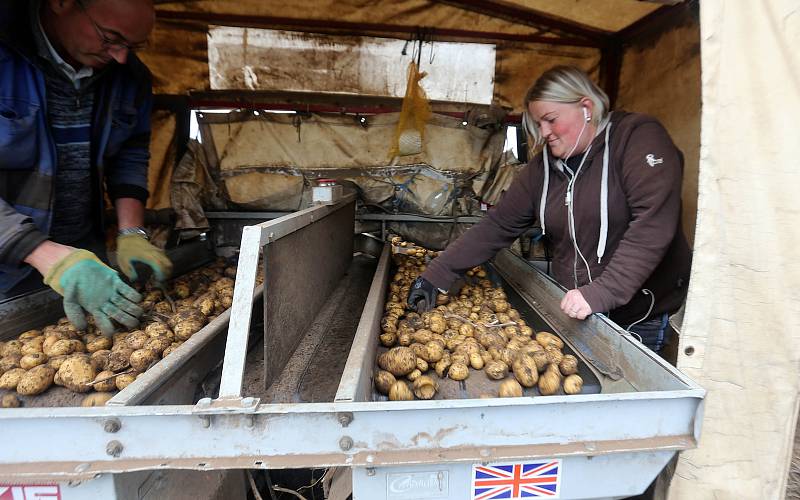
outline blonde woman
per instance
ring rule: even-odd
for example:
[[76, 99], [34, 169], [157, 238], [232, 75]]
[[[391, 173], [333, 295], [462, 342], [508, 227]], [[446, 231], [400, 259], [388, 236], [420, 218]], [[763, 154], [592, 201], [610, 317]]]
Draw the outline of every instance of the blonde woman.
[[465, 271], [493, 257], [501, 249], [507, 247], [526, 229], [538, 221], [553, 252], [552, 274], [568, 291], [560, 304], [564, 315], [581, 320], [596, 312], [608, 314], [615, 322], [639, 335], [645, 345], [658, 352], [669, 338], [667, 316], [679, 308], [687, 292], [691, 255], [681, 228], [681, 190], [683, 157], [664, 128], [653, 116], [610, 110], [607, 95], [578, 68], [561, 66], [545, 72], [528, 91], [525, 98], [524, 124], [531, 139], [543, 148], [520, 173], [509, 190], [481, 223], [469, 230], [434, 260], [414, 285], [407, 301], [413, 306], [424, 309], [435, 303], [437, 290], [446, 290]]

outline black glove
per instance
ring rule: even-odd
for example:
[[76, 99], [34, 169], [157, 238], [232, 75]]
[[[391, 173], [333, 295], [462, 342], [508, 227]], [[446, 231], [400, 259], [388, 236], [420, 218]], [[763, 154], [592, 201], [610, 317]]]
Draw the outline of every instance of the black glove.
[[427, 280], [421, 277], [418, 277], [413, 284], [409, 293], [407, 302], [410, 307], [415, 309], [419, 313], [425, 312], [434, 308], [436, 304], [436, 300], [438, 292], [435, 286]]

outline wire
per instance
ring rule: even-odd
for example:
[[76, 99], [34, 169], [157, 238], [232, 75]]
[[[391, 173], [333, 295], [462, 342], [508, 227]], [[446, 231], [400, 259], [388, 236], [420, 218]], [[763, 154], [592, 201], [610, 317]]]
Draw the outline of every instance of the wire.
[[255, 500], [263, 500], [263, 498], [260, 494], [253, 478], [252, 473], [252, 472], [248, 470], [247, 473], [248, 478], [250, 486], [255, 498]]
[[648, 310], [643, 317], [633, 323], [630, 324], [626, 330], [630, 334], [634, 335], [642, 342], [641, 336], [631, 331], [631, 328], [647, 319], [652, 311], [654, 307], [655, 297], [651, 290], [647, 289], [642, 289], [642, 293], [646, 295], [650, 295], [651, 301]]
[[284, 488], [279, 486], [275, 486], [272, 488], [276, 491], [292, 494], [301, 500], [307, 500], [305, 497], [296, 491], [288, 488]]

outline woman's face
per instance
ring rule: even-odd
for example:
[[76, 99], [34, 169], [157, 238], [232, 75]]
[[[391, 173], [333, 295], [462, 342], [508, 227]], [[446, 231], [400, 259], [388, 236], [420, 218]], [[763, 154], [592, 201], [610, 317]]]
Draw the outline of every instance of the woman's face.
[[584, 114], [584, 107], [591, 118], [594, 104], [588, 98], [576, 103], [564, 103], [544, 101], [534, 101], [529, 104], [528, 111], [541, 132], [542, 137], [554, 156], [564, 159], [572, 150], [572, 155], [583, 153], [592, 141], [595, 134], [595, 127], [591, 121], [587, 121]]

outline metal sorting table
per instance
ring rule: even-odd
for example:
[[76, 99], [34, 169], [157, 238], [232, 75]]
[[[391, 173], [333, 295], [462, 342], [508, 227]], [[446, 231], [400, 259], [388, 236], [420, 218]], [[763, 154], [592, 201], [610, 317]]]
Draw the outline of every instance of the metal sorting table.
[[[334, 205], [320, 205], [244, 229], [218, 397], [185, 404], [148, 399], [149, 404], [128, 403], [97, 408], [24, 408], [0, 411], [0, 478], [16, 482], [86, 480], [99, 474], [178, 469], [207, 470], [261, 468], [350, 467], [355, 500], [436, 498], [469, 499], [472, 469], [477, 464], [536, 459], [559, 460], [559, 498], [615, 498], [642, 492], [677, 451], [697, 446], [705, 391], [602, 316], [595, 315], [583, 322], [568, 319], [557, 309], [563, 290], [545, 275], [506, 250], [492, 261], [513, 301], [532, 325], [555, 330], [586, 365], [588, 386], [600, 392], [569, 396], [377, 402], [371, 384], [390, 266], [388, 245], [384, 247], [333, 402], [261, 404], [259, 398], [241, 392], [253, 307], [259, 253], [265, 253], [264, 310], [265, 383], [280, 370], [300, 341], [305, 316], [312, 318], [329, 292], [352, 255], [353, 197], [347, 197]], [[309, 269], [298, 289], [286, 291], [286, 274], [274, 267], [280, 263], [296, 270]], [[278, 244], [283, 240], [296, 249], [292, 255]], [[112, 440], [119, 444], [118, 454], [107, 453]], [[182, 370], [192, 365], [186, 358]]]

